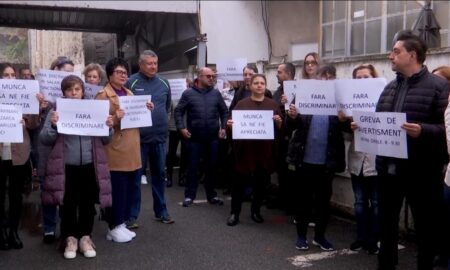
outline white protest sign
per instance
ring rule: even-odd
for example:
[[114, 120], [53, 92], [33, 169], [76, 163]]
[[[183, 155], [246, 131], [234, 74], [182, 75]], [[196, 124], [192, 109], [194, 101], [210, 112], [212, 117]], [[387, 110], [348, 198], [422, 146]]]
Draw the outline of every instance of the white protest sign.
[[296, 90], [298, 89], [299, 85], [299, 81], [295, 81], [291, 80], [293, 81], [284, 81], [283, 83], [283, 87], [284, 95], [286, 96], [287, 100], [287, 102], [283, 105], [285, 106], [285, 110], [289, 110], [290, 103], [291, 104], [295, 104], [296, 99]]
[[386, 84], [386, 80], [383, 78], [368, 78], [366, 79], [343, 79], [335, 81], [336, 102], [339, 110], [344, 112], [346, 116], [352, 116], [352, 111], [354, 110], [374, 112], [380, 95]]
[[171, 94], [171, 99], [174, 101], [180, 100], [182, 95], [183, 91], [187, 89], [187, 86], [186, 79], [169, 79], [168, 81], [170, 86]]
[[120, 96], [119, 98], [120, 108], [125, 111], [125, 116], [121, 120], [121, 129], [135, 128], [152, 126], [152, 122], [151, 111], [147, 108], [146, 103], [151, 101], [151, 95], [140, 95], [136, 96]]
[[23, 143], [23, 124], [21, 123], [22, 117], [22, 111], [20, 105], [19, 107], [12, 105], [0, 104], [0, 142], [5, 143]]
[[103, 89], [103, 86], [95, 85], [87, 83], [84, 84], [85, 88], [85, 92], [84, 97], [86, 99], [94, 99], [96, 95], [99, 91]]
[[359, 128], [354, 132], [355, 148], [356, 151], [390, 157], [408, 159], [406, 131], [400, 127], [406, 122], [406, 113], [376, 112], [370, 112], [356, 111], [353, 111], [353, 118]]
[[295, 93], [295, 103], [298, 113], [308, 115], [337, 115], [337, 109], [335, 97], [334, 81], [330, 80], [299, 80], [297, 84], [297, 89]]
[[24, 114], [39, 114], [39, 102], [36, 95], [39, 93], [39, 83], [35, 80], [14, 80], [0, 79], [0, 104], [7, 104], [16, 106], [21, 107]]
[[109, 115], [109, 100], [97, 100], [75, 99], [58, 98], [56, 101], [56, 106], [59, 118], [57, 124], [58, 133], [74, 135], [89, 136], [109, 136], [109, 127], [105, 124]]
[[273, 111], [269, 110], [232, 110], [232, 116], [233, 122], [232, 133], [233, 139], [246, 139], [269, 140], [274, 140], [274, 130]]
[[243, 81], [243, 71], [244, 67], [247, 65], [247, 58], [238, 58], [234, 59], [222, 59], [217, 62], [217, 71], [218, 75], [221, 79], [235, 81]]
[[66, 76], [71, 75], [75, 75], [81, 78], [81, 74], [76, 72], [68, 72], [51, 70], [39, 69], [37, 74], [37, 78], [39, 82], [40, 91], [44, 94], [45, 100], [54, 103], [56, 99], [62, 97], [63, 95], [61, 88], [61, 82]]

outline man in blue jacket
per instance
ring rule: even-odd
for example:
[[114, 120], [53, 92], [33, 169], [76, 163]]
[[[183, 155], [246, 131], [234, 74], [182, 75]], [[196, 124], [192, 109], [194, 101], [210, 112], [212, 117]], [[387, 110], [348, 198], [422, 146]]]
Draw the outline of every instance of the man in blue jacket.
[[[182, 206], [187, 207], [192, 204], [196, 196], [198, 184], [198, 173], [200, 165], [200, 160], [203, 158], [205, 175], [204, 182], [207, 200], [210, 204], [223, 205], [223, 201], [217, 197], [217, 193], [214, 189], [214, 175], [217, 167], [218, 139], [225, 139], [225, 128], [228, 112], [226, 105], [219, 91], [214, 89], [215, 81], [215, 73], [209, 68], [200, 68], [197, 73], [198, 79], [198, 84], [184, 92], [175, 110], [175, 116], [176, 126], [186, 140], [189, 158], [189, 165], [187, 175], [185, 193], [185, 198]], [[187, 113], [187, 127], [185, 125], [183, 116]]]
[[158, 67], [158, 58], [156, 54], [150, 50], [142, 52], [139, 58], [139, 72], [132, 75], [127, 82], [125, 86], [129, 89], [136, 95], [151, 95], [151, 101], [156, 105], [152, 113], [152, 127], [140, 127], [140, 134], [142, 166], [141, 173], [135, 183], [132, 204], [130, 210], [128, 228], [137, 228], [136, 220], [139, 214], [141, 199], [141, 177], [145, 172], [145, 166], [149, 159], [150, 165], [154, 215], [156, 219], [164, 223], [169, 224], [174, 222], [168, 214], [165, 197], [165, 172], [166, 150], [166, 144], [168, 136], [168, 124], [171, 101], [171, 93], [168, 81], [162, 78], [157, 75]]

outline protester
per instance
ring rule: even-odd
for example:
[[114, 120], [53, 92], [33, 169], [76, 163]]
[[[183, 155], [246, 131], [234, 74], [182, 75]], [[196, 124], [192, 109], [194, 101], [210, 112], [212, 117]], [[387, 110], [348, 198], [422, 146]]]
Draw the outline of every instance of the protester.
[[[168, 225], [174, 223], [168, 212], [165, 196], [165, 167], [168, 132], [168, 125], [171, 102], [171, 91], [168, 81], [162, 78], [157, 74], [158, 70], [158, 57], [154, 51], [146, 50], [141, 53], [139, 59], [139, 72], [130, 77], [125, 86], [131, 90], [134, 95], [151, 95], [151, 100], [155, 107], [152, 113], [152, 127], [140, 127], [140, 147], [142, 164], [146, 164], [148, 159], [150, 165], [151, 181], [152, 189], [154, 218]], [[141, 176], [145, 175], [145, 171], [141, 169], [132, 190], [131, 194], [132, 198], [127, 223], [128, 228], [137, 228], [136, 221], [140, 212], [141, 196]]]
[[[432, 269], [434, 256], [438, 250], [436, 243], [447, 229], [442, 228], [443, 197], [442, 178], [443, 167], [449, 158], [446, 149], [444, 118], [444, 112], [448, 102], [449, 85], [447, 81], [435, 75], [429, 73], [427, 67], [423, 64], [426, 58], [427, 47], [424, 41], [409, 30], [405, 30], [397, 33], [392, 52], [389, 56], [392, 68], [397, 74], [397, 78], [390, 82], [385, 88], [381, 95], [376, 108], [376, 112], [399, 112], [406, 113], [407, 122], [401, 125], [407, 135], [407, 143], [408, 159], [403, 159], [377, 156], [376, 164], [379, 182], [380, 249], [378, 259], [380, 269], [395, 269], [398, 262], [398, 253], [397, 249], [399, 216], [403, 200], [406, 197], [412, 211], [416, 233], [418, 250], [417, 265], [418, 269]], [[356, 123], [352, 123], [352, 128], [357, 129]]]
[[20, 68], [19, 71], [19, 79], [29, 80], [33, 80], [34, 78], [33, 79], [33, 74], [31, 72], [30, 68], [26, 67], [27, 68]]
[[[377, 245], [379, 232], [378, 201], [378, 187], [377, 172], [375, 166], [375, 155], [355, 151], [355, 145], [353, 133], [345, 132], [344, 137], [348, 138], [349, 143], [348, 154], [348, 169], [351, 175], [352, 186], [355, 200], [354, 206], [357, 228], [357, 239], [350, 245], [350, 249], [356, 251], [362, 249], [366, 250], [370, 254], [374, 254], [378, 253], [378, 247]], [[379, 76], [373, 65], [369, 64], [363, 64], [356, 67], [352, 73], [353, 79], [358, 79], [375, 78]], [[339, 112], [339, 118], [350, 124], [351, 117], [347, 118], [342, 112]]]
[[[45, 188], [43, 196], [44, 204], [56, 204], [60, 206], [61, 228], [61, 237], [65, 242], [64, 258], [69, 259], [75, 259], [79, 244], [79, 251], [88, 259], [96, 256], [95, 246], [92, 241], [91, 236], [96, 212], [95, 205], [98, 201], [103, 209], [112, 205], [110, 177], [104, 145], [111, 142], [113, 119], [110, 115], [106, 120], [106, 125], [110, 127], [110, 135], [103, 137], [68, 135], [60, 134], [57, 129], [58, 115], [57, 111], [51, 110], [40, 134], [40, 139], [43, 144], [53, 147], [48, 157], [46, 175], [44, 184]], [[69, 75], [62, 80], [61, 87], [64, 98], [73, 99], [84, 99], [84, 83], [80, 78], [74, 75]]]
[[[29, 159], [31, 150], [31, 144], [28, 129], [34, 129], [38, 127], [39, 123], [39, 115], [28, 115], [24, 114], [22, 122], [23, 126], [23, 143], [0, 143], [0, 155], [1, 159], [0, 166], [0, 250], [17, 249], [23, 248], [23, 244], [18, 234], [18, 228], [22, 210], [22, 193], [26, 182], [31, 180], [31, 167]], [[14, 67], [8, 63], [4, 63], [0, 65], [0, 73], [2, 79], [10, 79], [14, 80], [17, 76]], [[8, 190], [8, 216], [5, 212], [5, 197]], [[37, 98], [41, 104], [43, 100], [42, 94], [37, 94]]]
[[95, 85], [100, 85], [104, 78], [104, 71], [102, 67], [99, 64], [95, 63], [89, 63], [85, 68], [82, 73], [85, 77], [85, 81], [90, 84]]
[[[437, 258], [434, 263], [441, 266], [447, 266], [450, 270], [450, 245], [449, 247], [450, 239], [450, 233], [445, 230], [444, 236], [440, 238], [441, 245]], [[450, 222], [450, 166], [447, 165], [444, 180], [444, 198], [446, 206], [447, 213], [445, 222], [445, 226], [449, 226]], [[447, 144], [447, 150], [450, 155], [450, 104], [445, 111], [445, 124]], [[432, 73], [445, 79], [450, 83], [450, 66], [440, 66], [432, 71]]]
[[[225, 136], [225, 127], [228, 113], [227, 108], [220, 94], [220, 92], [214, 89], [215, 81], [215, 75], [212, 69], [204, 67], [198, 70], [198, 83], [191, 88], [183, 92], [182, 96], [175, 110], [175, 116], [176, 126], [186, 140], [189, 158], [189, 162], [185, 192], [185, 198], [183, 202], [184, 208], [192, 205], [196, 195], [199, 180], [197, 174], [199, 170], [200, 161], [203, 157], [205, 174], [204, 183], [207, 199], [210, 204], [223, 205], [223, 201], [217, 197], [217, 193], [214, 189], [214, 181], [217, 163], [218, 143], [218, 139], [223, 139]], [[186, 126], [184, 119], [185, 114], [187, 115]]]
[[[45, 188], [43, 185], [45, 179], [47, 159], [51, 151], [52, 147], [44, 145], [40, 142], [39, 137], [40, 132], [42, 129], [49, 112], [55, 106], [51, 102], [43, 101], [40, 112], [40, 126], [33, 132], [32, 141], [32, 147], [37, 149], [37, 173], [41, 187], [41, 191], [44, 192]], [[57, 211], [57, 205], [53, 204], [48, 205], [42, 204], [43, 224], [43, 242], [47, 244], [53, 244], [56, 239]], [[67, 56], [60, 56], [51, 63], [50, 70], [57, 70], [69, 72], [73, 72], [74, 64]]]
[[315, 52], [311, 52], [307, 54], [306, 54], [304, 59], [302, 71], [302, 79], [315, 79], [320, 62], [320, 58], [318, 54]]
[[[325, 234], [330, 212], [330, 201], [332, 193], [332, 181], [334, 177], [334, 173], [345, 170], [345, 148], [342, 133], [343, 126], [337, 116], [309, 115], [298, 114], [295, 105], [291, 104], [288, 113], [289, 117], [287, 121], [288, 128], [295, 129], [289, 144], [287, 156], [287, 160], [290, 170], [295, 171], [297, 188], [295, 189], [298, 195], [296, 223], [297, 231], [297, 236], [296, 248], [299, 250], [309, 250], [309, 245], [307, 239], [307, 235], [308, 221], [310, 221], [313, 207], [315, 211], [315, 234], [313, 244], [319, 246], [322, 250], [329, 251], [335, 250], [333, 246], [326, 238]], [[330, 79], [334, 79], [336, 70], [333, 66], [325, 66], [318, 70], [318, 78], [325, 80]]]
[[[280, 208], [284, 210], [287, 215], [291, 217], [291, 222], [297, 222], [292, 217], [295, 213], [295, 198], [294, 189], [295, 191], [293, 180], [294, 176], [290, 173], [287, 167], [286, 159], [288, 144], [291, 137], [291, 132], [287, 131], [280, 140], [277, 150], [277, 170], [276, 168], [279, 190], [279, 194], [278, 203]], [[287, 62], [278, 66], [276, 75], [279, 85], [272, 98], [279, 104], [282, 118], [287, 120], [286, 113], [285, 104], [287, 101], [284, 91], [284, 82], [296, 79], [295, 78], [295, 66], [291, 63]]]
[[[275, 169], [276, 159], [276, 153], [275, 149], [276, 143], [276, 139], [282, 126], [282, 122], [281, 113], [278, 104], [270, 98], [265, 97], [266, 85], [266, 79], [264, 75], [258, 74], [254, 74], [250, 80], [250, 84], [251, 96], [243, 99], [237, 103], [234, 110], [254, 110], [273, 111], [274, 128], [275, 138], [271, 140], [233, 140], [233, 147], [235, 158], [235, 162], [234, 166], [238, 176], [233, 178], [232, 191], [231, 214], [227, 221], [227, 225], [234, 226], [238, 223], [242, 205], [242, 200], [246, 184], [250, 184], [253, 191], [251, 210], [251, 219], [257, 223], [262, 223], [264, 220], [260, 213], [260, 209], [264, 196], [265, 190], [270, 181], [270, 175]], [[227, 120], [227, 126], [231, 129], [233, 125], [233, 119]]]
[[113, 58], [106, 63], [106, 73], [108, 81], [104, 89], [100, 90], [96, 95], [96, 99], [102, 99], [109, 100], [110, 104], [110, 115], [113, 115], [113, 123], [114, 134], [111, 142], [106, 145], [106, 152], [111, 175], [112, 197], [113, 202], [111, 212], [107, 217], [110, 229], [107, 235], [107, 239], [119, 243], [130, 242], [137, 234], [127, 229], [125, 223], [128, 218], [129, 207], [131, 204], [133, 186], [139, 178], [139, 171], [141, 167], [140, 144], [139, 129], [135, 128], [125, 129], [121, 130], [120, 120], [124, 117], [125, 113], [120, 107], [119, 96], [132, 96], [132, 92], [124, 87], [128, 77], [128, 65], [126, 61], [120, 58]]
[[74, 70], [74, 64], [72, 60], [65, 56], [59, 56], [58, 58], [51, 63], [50, 69], [52, 70], [56, 70], [69, 72], [73, 72]]

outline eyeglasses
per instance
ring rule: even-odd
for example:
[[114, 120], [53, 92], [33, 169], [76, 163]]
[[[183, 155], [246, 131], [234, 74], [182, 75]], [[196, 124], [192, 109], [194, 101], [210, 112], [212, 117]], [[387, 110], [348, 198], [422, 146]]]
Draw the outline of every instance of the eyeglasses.
[[217, 77], [214, 75], [200, 75], [205, 77], [207, 78], [210, 79]]
[[118, 75], [127, 76], [128, 75], [127, 71], [119, 70], [114, 70], [113, 72]]
[[306, 66], [314, 66], [318, 64], [316, 61], [305, 61], [304, 64]]

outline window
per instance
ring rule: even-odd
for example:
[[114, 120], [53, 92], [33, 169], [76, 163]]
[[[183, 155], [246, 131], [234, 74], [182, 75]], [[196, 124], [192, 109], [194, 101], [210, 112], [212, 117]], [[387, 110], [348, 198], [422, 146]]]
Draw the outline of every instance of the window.
[[[326, 58], [375, 54], [384, 53], [388, 51], [392, 48], [392, 42], [394, 34], [403, 29], [411, 29], [419, 14], [422, 8], [423, 1], [350, 1], [326, 0], [322, 2], [322, 55]], [[449, 31], [450, 17], [450, 6], [449, 1], [432, 1], [432, 8], [441, 27], [441, 47], [448, 47], [450, 43], [450, 35]]]

